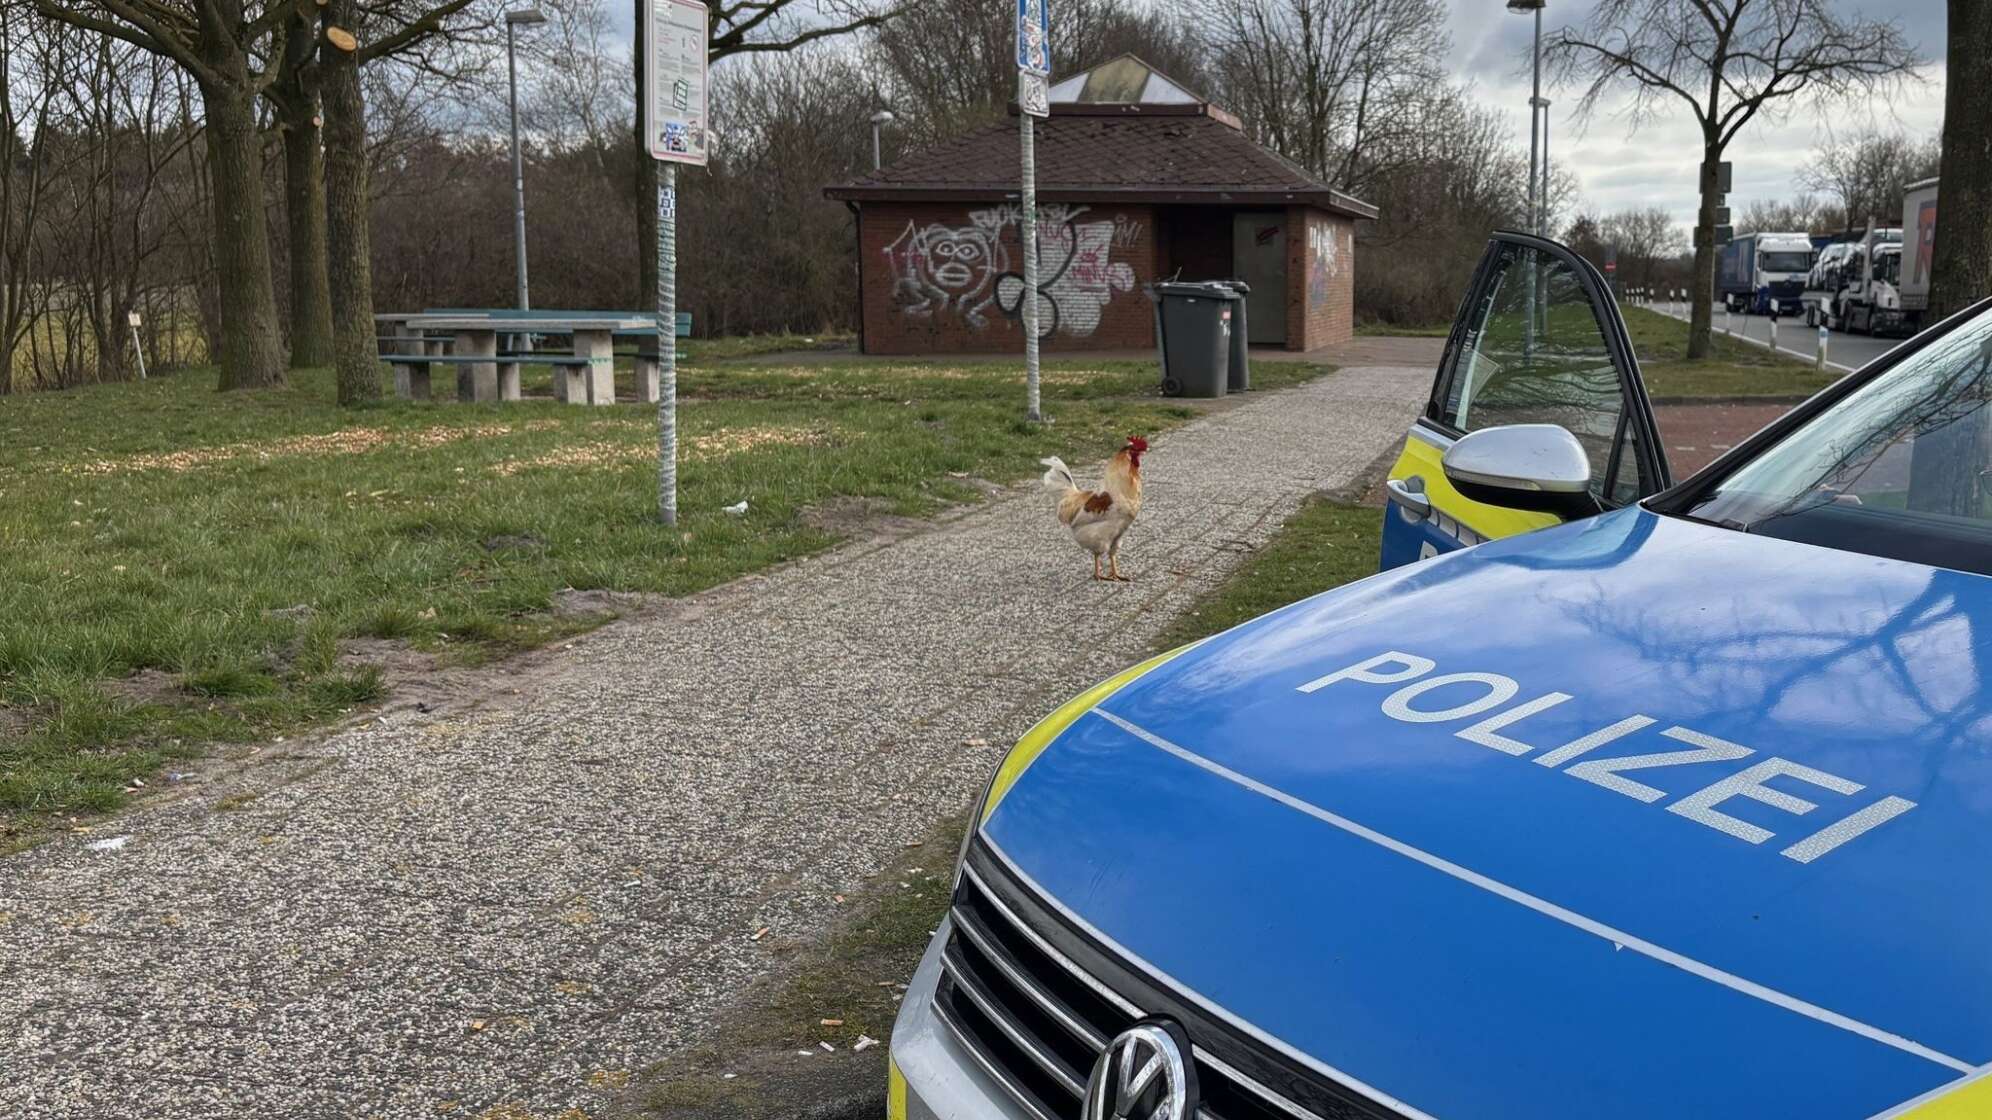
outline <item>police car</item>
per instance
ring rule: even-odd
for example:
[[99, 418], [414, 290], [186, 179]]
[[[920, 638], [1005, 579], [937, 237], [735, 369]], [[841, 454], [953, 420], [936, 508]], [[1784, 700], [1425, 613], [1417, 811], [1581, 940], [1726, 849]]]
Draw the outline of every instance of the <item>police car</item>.
[[1955, 1120], [1992, 1114], [1992, 407], [1992, 302], [1977, 306], [1838, 383], [1689, 480], [1672, 485], [1623, 324], [1596, 271], [1554, 242], [1502, 233], [1492, 240], [1449, 340], [1429, 403], [1392, 474], [1382, 572], [1135, 667], [1075, 698], [1019, 741], [992, 779], [965, 844], [952, 906], [911, 983], [891, 1044], [891, 1117], [1422, 1120]]

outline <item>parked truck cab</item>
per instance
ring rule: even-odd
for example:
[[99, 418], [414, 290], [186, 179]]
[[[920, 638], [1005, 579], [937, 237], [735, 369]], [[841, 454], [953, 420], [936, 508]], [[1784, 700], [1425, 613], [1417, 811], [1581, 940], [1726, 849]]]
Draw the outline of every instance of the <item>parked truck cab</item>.
[[1815, 259], [1812, 238], [1803, 232], [1746, 234], [1722, 247], [1718, 271], [1717, 290], [1727, 310], [1761, 314], [1771, 313], [1774, 302], [1784, 309], [1797, 310]]
[[1905, 312], [1901, 290], [1903, 235], [1900, 229], [1871, 230], [1855, 247], [1841, 278], [1841, 287], [1826, 308], [1825, 323], [1831, 328], [1853, 333], [1913, 333], [1919, 316]]

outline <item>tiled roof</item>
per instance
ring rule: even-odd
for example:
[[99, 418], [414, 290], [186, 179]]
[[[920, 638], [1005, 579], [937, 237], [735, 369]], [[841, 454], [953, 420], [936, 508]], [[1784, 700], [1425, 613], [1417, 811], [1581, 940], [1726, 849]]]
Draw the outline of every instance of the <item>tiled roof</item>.
[[[1075, 199], [1110, 196], [1181, 202], [1284, 201], [1308, 203], [1356, 217], [1375, 217], [1375, 207], [1334, 190], [1296, 164], [1248, 139], [1239, 129], [1199, 106], [1171, 112], [1130, 107], [1071, 111], [1056, 106], [1051, 117], [1038, 121], [1035, 139], [1036, 188], [1041, 197]], [[828, 188], [826, 194], [837, 199], [885, 199], [918, 196], [1014, 194], [1018, 189], [1020, 162], [1018, 127], [1013, 118], [965, 134], [909, 156], [862, 179]]]

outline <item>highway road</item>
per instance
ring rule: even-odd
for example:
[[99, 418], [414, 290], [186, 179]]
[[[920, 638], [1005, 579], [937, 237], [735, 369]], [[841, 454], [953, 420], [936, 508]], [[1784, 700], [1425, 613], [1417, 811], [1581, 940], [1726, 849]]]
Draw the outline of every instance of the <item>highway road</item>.
[[[1843, 373], [1859, 368], [1897, 346], [1904, 339], [1851, 334], [1837, 331], [1830, 333], [1827, 352], [1828, 366]], [[1803, 361], [1811, 362], [1817, 357], [1818, 328], [1806, 328], [1802, 317], [1784, 316], [1778, 320], [1776, 341], [1779, 350]], [[1734, 336], [1762, 345], [1769, 344], [1771, 320], [1766, 316], [1737, 314], [1728, 315], [1718, 306], [1714, 313], [1714, 328], [1721, 333], [1726, 325]], [[1651, 310], [1685, 321], [1688, 317], [1686, 305], [1678, 303], [1648, 304]]]

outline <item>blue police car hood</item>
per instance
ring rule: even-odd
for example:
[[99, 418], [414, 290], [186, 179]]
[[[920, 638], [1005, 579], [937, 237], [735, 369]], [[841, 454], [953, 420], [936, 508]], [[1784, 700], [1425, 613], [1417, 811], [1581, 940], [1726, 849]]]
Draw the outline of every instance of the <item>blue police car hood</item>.
[[1992, 579], [1745, 535], [1634, 509], [1402, 568], [1297, 604], [1213, 639], [1141, 677], [1069, 727], [1001, 800], [982, 833], [998, 857], [1081, 928], [1189, 995], [1246, 1022], [1312, 1066], [1413, 1114], [1449, 1120], [1732, 1117], [1855, 1120], [1880, 1114], [1992, 1058], [1992, 687]]

